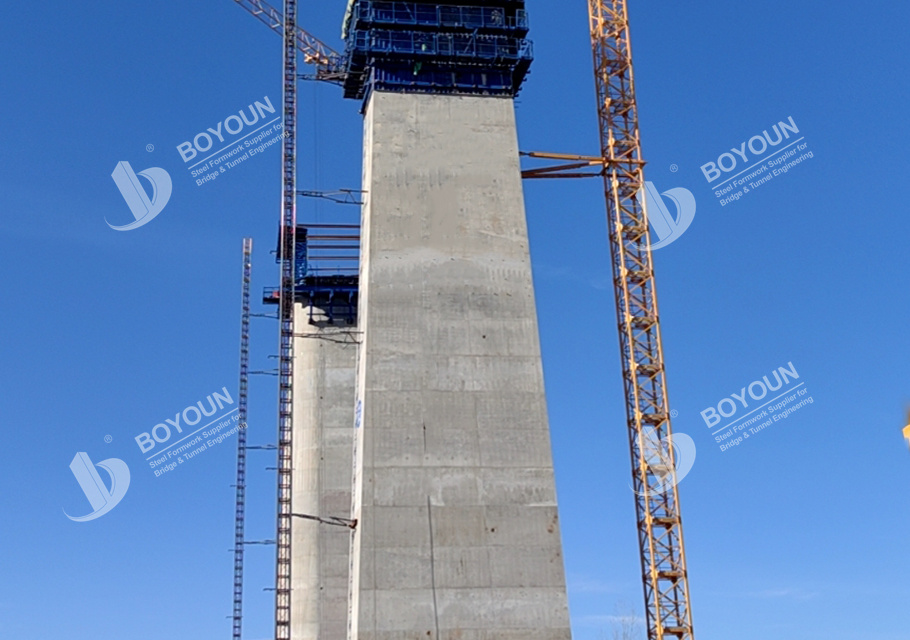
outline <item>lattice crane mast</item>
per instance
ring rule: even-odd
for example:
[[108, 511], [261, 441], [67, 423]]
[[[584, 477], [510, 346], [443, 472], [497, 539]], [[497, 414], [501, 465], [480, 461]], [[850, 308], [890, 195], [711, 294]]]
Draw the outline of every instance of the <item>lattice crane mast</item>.
[[292, 499], [293, 459], [293, 401], [295, 312], [296, 190], [297, 80], [298, 44], [296, 20], [297, 16], [297, 0], [284, 0], [283, 29], [283, 112], [284, 134], [282, 153], [282, 202], [280, 220], [280, 230], [279, 369], [278, 444], [277, 453], [277, 495], [275, 640], [291, 640]]
[[[347, 75], [342, 56], [297, 25], [297, 0], [283, 0], [283, 13], [262, 0], [235, 0], [235, 2], [283, 38], [283, 111], [284, 133], [282, 152], [282, 202], [280, 220], [279, 260], [280, 264], [279, 331], [279, 376], [277, 471], [277, 499], [275, 609], [275, 640], [291, 640], [292, 501], [293, 457], [293, 404], [295, 297], [296, 231], [296, 155], [298, 56], [298, 50], [303, 53], [303, 62], [316, 67], [315, 79], [342, 85]], [[234, 629], [235, 639], [240, 630], [240, 605], [236, 604], [242, 595], [237, 586], [238, 580], [242, 586], [242, 563], [238, 566], [235, 558], [235, 602]]]
[[579, 178], [603, 176], [612, 272], [615, 293], [630, 450], [648, 634], [649, 640], [694, 640], [690, 609], [688, 583], [665, 374], [653, 264], [648, 231], [642, 157], [635, 93], [627, 7], [627, 0], [588, 0], [600, 134], [601, 156], [590, 156], [535, 152], [522, 155], [560, 161], [555, 165], [523, 170], [524, 178]]
[[649, 224], [645, 208], [643, 166], [634, 83], [627, 0], [588, 0], [597, 99], [612, 271], [615, 292], [633, 480], [649, 640], [693, 640], [687, 573], [673, 446], [669, 446], [656, 458], [664, 463], [654, 464], [654, 443], [670, 442], [671, 430], [652, 256], [648, 230]]
[[234, 0], [238, 4], [283, 37], [283, 112], [284, 134], [282, 149], [282, 200], [280, 216], [280, 237], [279, 260], [280, 264], [279, 335], [279, 387], [278, 410], [276, 562], [275, 640], [291, 640], [291, 515], [293, 460], [293, 408], [295, 285], [294, 271], [296, 244], [296, 160], [298, 49], [303, 52], [305, 61], [315, 65], [320, 79], [331, 79], [341, 63], [341, 56], [297, 26], [297, 0], [284, 0], [282, 14], [262, 0]]
[[243, 261], [241, 299], [241, 322], [240, 367], [238, 398], [238, 420], [241, 428], [238, 432], [235, 509], [235, 531], [232, 636], [233, 640], [241, 640], [242, 623], [245, 511], [246, 493], [246, 428], [248, 407], [250, 300], [252, 238], [243, 238]]

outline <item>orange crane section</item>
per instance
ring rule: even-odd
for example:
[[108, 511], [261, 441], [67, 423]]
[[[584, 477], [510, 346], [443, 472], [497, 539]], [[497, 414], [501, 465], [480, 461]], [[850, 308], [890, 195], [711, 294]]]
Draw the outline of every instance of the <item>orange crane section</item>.
[[[633, 482], [645, 601], [646, 622], [649, 640], [693, 640], [687, 572], [666, 383], [654, 273], [644, 198], [644, 178], [626, 0], [588, 0], [600, 133], [600, 140], [613, 280], [615, 292]], [[654, 443], [662, 448], [654, 455]], [[674, 475], [668, 484], [667, 473]]]

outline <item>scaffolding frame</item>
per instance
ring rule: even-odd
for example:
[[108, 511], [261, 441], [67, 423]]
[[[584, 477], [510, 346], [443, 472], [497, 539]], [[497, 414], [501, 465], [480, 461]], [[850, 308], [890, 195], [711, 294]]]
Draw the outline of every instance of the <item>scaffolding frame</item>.
[[235, 535], [234, 558], [232, 632], [233, 640], [241, 640], [242, 630], [243, 578], [244, 551], [246, 464], [247, 435], [246, 431], [248, 398], [249, 358], [250, 298], [252, 238], [243, 238], [242, 284], [241, 291], [241, 320], [240, 365], [238, 400], [238, 417], [240, 428], [238, 433], [236, 479], [235, 516]]
[[366, 0], [351, 0], [344, 24], [345, 62], [344, 97], [367, 101], [373, 90], [439, 94], [516, 96], [530, 67], [533, 56], [532, 43], [527, 40], [528, 22], [523, 0], [500, 0], [494, 4], [478, 0], [464, 0], [451, 4], [420, 2], [394, 2]]
[[291, 607], [292, 527], [291, 506], [293, 490], [293, 416], [294, 340], [296, 221], [296, 145], [297, 123], [297, 0], [284, 0], [283, 61], [283, 113], [284, 135], [282, 153], [282, 167], [283, 183], [280, 235], [280, 282], [279, 319], [280, 328], [279, 347], [279, 382], [277, 478], [276, 569], [275, 594], [275, 640], [291, 640]]

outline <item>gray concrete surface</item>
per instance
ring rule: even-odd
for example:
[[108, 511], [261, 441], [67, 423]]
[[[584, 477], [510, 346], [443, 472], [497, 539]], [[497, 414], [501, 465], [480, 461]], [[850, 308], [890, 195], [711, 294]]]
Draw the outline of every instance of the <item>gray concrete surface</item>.
[[352, 545], [350, 640], [567, 640], [570, 636], [566, 591], [513, 107], [510, 99], [375, 93], [365, 114], [363, 189], [368, 191], [363, 209], [360, 326], [364, 333], [357, 373], [357, 396], [362, 405], [362, 422], [356, 433], [353, 515], [360, 521]]
[[[355, 327], [342, 324], [326, 325], [324, 313], [317, 311], [314, 317], [316, 324], [308, 324], [308, 309], [298, 306], [296, 314], [295, 341], [294, 418], [294, 465], [292, 507], [294, 513], [349, 518], [351, 505], [352, 447], [354, 411], [355, 367], [358, 336]], [[347, 633], [350, 529], [294, 518], [292, 524], [292, 640], [343, 640]]]

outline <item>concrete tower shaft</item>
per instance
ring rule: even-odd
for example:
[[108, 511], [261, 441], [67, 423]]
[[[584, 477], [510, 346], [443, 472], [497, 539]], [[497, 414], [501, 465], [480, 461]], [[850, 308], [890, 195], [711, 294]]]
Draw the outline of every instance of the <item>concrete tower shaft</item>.
[[[347, 517], [350, 512], [355, 373], [357, 333], [354, 327], [342, 323], [330, 324], [323, 308], [297, 308], [295, 337], [294, 452], [294, 468], [292, 510], [294, 514], [326, 518]], [[293, 640], [341, 640], [346, 636], [348, 608], [350, 529], [344, 526], [335, 526], [296, 516], [292, 522], [292, 585], [291, 636]], [[312, 311], [313, 323], [308, 320]]]
[[357, 373], [358, 412], [363, 416], [355, 433], [353, 517], [358, 520], [352, 547], [350, 640], [568, 640], [570, 632], [552, 462], [512, 99], [504, 98], [373, 91], [365, 108], [362, 241], [359, 330], [364, 333]]

